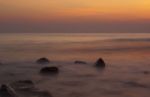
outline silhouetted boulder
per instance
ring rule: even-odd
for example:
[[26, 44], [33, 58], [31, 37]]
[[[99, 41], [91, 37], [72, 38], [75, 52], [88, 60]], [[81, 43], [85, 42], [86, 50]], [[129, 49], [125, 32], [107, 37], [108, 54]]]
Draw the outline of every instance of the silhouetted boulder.
[[60, 70], [56, 67], [45, 67], [41, 69], [40, 72], [42, 74], [57, 74], [59, 71]]
[[44, 57], [37, 60], [38, 65], [39, 64], [47, 64], [51, 62], [46, 58]]
[[77, 60], [78, 61], [73, 62], [76, 64], [88, 64], [86, 62]]
[[106, 65], [103, 59], [101, 58], [100, 58], [96, 61], [95, 66], [97, 67], [104, 68]]

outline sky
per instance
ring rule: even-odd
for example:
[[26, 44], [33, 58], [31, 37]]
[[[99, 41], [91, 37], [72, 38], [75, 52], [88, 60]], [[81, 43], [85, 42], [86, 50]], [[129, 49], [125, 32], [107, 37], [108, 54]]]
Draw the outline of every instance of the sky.
[[1, 33], [8, 32], [150, 32], [150, 0], [0, 0], [0, 31]]

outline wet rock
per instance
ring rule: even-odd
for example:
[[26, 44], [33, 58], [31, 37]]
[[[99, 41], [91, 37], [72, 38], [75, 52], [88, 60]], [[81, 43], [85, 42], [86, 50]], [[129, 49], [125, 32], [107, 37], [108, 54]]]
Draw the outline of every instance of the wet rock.
[[97, 67], [104, 68], [106, 65], [103, 59], [101, 58], [100, 58], [96, 61], [95, 66]]
[[18, 97], [14, 90], [10, 87], [4, 84], [3, 84], [0, 89], [0, 97]]
[[58, 67], [45, 67], [41, 69], [40, 72], [42, 74], [57, 74], [59, 71]]
[[73, 63], [77, 64], [88, 64], [84, 61], [80, 61], [78, 60]]
[[38, 64], [47, 64], [51, 62], [46, 58], [44, 57], [39, 59], [36, 61]]

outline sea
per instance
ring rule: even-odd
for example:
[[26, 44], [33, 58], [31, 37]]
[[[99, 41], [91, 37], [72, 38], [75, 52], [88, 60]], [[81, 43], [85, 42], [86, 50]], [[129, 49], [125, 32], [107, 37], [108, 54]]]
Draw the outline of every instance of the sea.
[[[31, 80], [35, 83], [36, 87], [42, 89], [46, 90], [51, 93], [55, 97], [150, 97], [150, 37], [150, 33], [91, 33], [31, 33], [27, 33], [0, 33], [0, 62], [2, 63], [0, 66], [0, 85], [4, 83], [8, 84], [17, 80]], [[46, 66], [55, 66], [59, 68], [59, 74], [54, 76], [48, 75], [44, 76], [39, 73], [40, 69]], [[106, 67], [102, 69], [96, 68], [94, 65], [99, 58], [101, 58], [106, 62]], [[41, 65], [36, 63], [37, 59], [44, 57], [50, 59], [50, 63], [46, 65]], [[84, 61], [88, 64], [75, 64], [74, 62], [78, 60], [80, 61]]]

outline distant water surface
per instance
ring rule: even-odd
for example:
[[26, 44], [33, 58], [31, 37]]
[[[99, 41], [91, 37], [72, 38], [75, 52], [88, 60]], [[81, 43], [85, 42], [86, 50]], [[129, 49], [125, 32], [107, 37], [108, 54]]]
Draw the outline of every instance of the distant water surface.
[[[92, 60], [98, 57], [101, 57], [103, 53], [104, 55], [105, 56], [111, 54], [123, 54], [131, 51], [136, 53], [136, 51], [141, 52], [145, 52], [150, 49], [150, 34], [148, 33], [1, 33], [0, 36], [0, 59], [3, 60], [12, 61], [29, 60], [36, 59], [36, 58], [44, 56], [54, 60], [69, 60], [67, 61], [74, 59], [85, 59]], [[89, 58], [92, 56], [94, 58]]]

